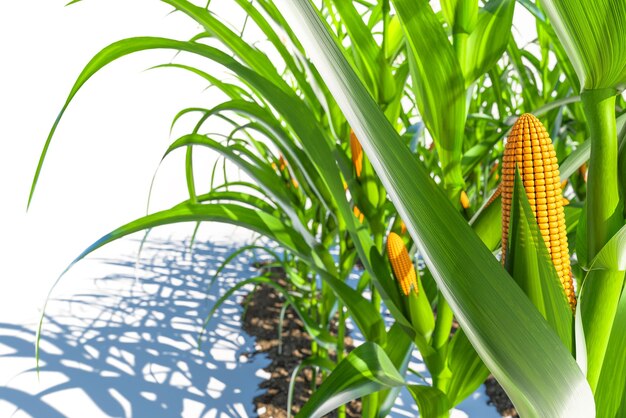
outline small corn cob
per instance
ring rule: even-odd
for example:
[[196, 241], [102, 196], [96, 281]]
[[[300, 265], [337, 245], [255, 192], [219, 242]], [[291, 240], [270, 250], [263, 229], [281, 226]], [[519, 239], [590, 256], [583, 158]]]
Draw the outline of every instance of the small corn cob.
[[465, 191], [462, 191], [460, 197], [460, 202], [463, 209], [468, 209], [470, 206], [470, 201], [468, 196]]
[[403, 235], [407, 232], [407, 228], [405, 223], [401, 219], [400, 224], [401, 235], [402, 233]]
[[350, 145], [351, 149], [352, 159], [355, 169], [357, 177], [360, 177], [362, 171], [363, 161], [363, 154], [362, 147], [355, 134], [351, 129], [350, 136]]
[[279, 168], [282, 173], [285, 169], [286, 169], [287, 165], [286, 161], [283, 156], [284, 155], [280, 155], [279, 162]]
[[356, 216], [360, 223], [363, 223], [364, 217], [364, 215], [357, 206], [354, 206], [353, 211], [354, 215]]
[[559, 170], [555, 151], [548, 133], [545, 128], [537, 118], [529, 114], [524, 114], [517, 121], [510, 132], [504, 152], [501, 189], [502, 197], [502, 262], [505, 262], [509, 231], [509, 224], [516, 165], [520, 173], [529, 202], [567, 297], [573, 310], [576, 304], [571, 272]]
[[412, 285], [416, 294], [418, 293], [418, 289], [416, 273], [414, 267], [402, 238], [397, 234], [393, 232], [389, 234], [387, 241], [387, 250], [394, 274], [399, 282], [401, 288], [404, 295], [408, 296]]

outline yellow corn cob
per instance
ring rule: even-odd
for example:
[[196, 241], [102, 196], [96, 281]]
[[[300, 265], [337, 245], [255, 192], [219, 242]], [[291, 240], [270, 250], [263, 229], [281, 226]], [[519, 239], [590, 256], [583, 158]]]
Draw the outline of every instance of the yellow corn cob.
[[387, 242], [387, 250], [393, 271], [399, 283], [403, 293], [408, 296], [411, 290], [411, 286], [412, 286], [417, 295], [418, 291], [416, 272], [405, 245], [402, 239], [398, 234], [391, 232], [388, 237]]
[[360, 177], [362, 171], [363, 159], [363, 154], [362, 147], [355, 134], [351, 129], [350, 136], [350, 144], [353, 164], [354, 164], [357, 177]]
[[465, 191], [462, 191], [460, 197], [460, 202], [463, 209], [468, 209], [470, 206], [470, 201], [468, 196]]
[[571, 272], [560, 178], [556, 154], [550, 138], [545, 128], [537, 118], [530, 114], [523, 114], [512, 128], [504, 152], [501, 187], [502, 199], [502, 262], [505, 262], [506, 248], [508, 241], [510, 213], [516, 166], [518, 167], [528, 199], [568, 300], [573, 310], [576, 304]]
[[354, 215], [356, 216], [360, 223], [363, 223], [364, 217], [364, 215], [357, 206], [354, 206], [353, 211]]

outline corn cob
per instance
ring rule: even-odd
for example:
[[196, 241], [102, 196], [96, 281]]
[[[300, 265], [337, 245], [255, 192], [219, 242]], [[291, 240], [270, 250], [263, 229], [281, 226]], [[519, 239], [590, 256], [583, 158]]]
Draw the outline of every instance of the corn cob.
[[403, 235], [407, 232], [407, 228], [405, 223], [401, 220], [400, 222], [400, 226], [401, 234]]
[[280, 155], [279, 162], [279, 168], [282, 173], [285, 169], [286, 169], [287, 165], [286, 161], [283, 156], [284, 155]]
[[571, 272], [559, 170], [555, 151], [548, 133], [545, 128], [537, 118], [529, 114], [524, 114], [517, 121], [510, 132], [504, 152], [501, 189], [502, 197], [502, 262], [505, 263], [509, 231], [509, 224], [516, 165], [518, 167], [528, 199], [558, 275], [572, 309], [576, 307], [576, 301]]
[[389, 235], [387, 241], [387, 248], [388, 254], [392, 267], [394, 273], [399, 283], [403, 293], [407, 296], [409, 295], [412, 285], [416, 295], [418, 292], [417, 279], [415, 269], [409, 255], [404, 242], [398, 234], [392, 232]]
[[468, 196], [465, 191], [462, 191], [460, 197], [460, 202], [463, 209], [468, 209], [470, 206], [470, 201]]
[[362, 171], [363, 161], [363, 154], [362, 147], [355, 134], [351, 129], [350, 136], [350, 145], [351, 149], [352, 159], [355, 169], [357, 177], [360, 177]]

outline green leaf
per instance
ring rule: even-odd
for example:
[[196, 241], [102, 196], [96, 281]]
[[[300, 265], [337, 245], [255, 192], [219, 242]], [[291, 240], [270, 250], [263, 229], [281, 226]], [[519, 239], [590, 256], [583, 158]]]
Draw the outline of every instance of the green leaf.
[[304, 260], [308, 260], [312, 264], [314, 259], [311, 249], [297, 231], [289, 227], [280, 219], [263, 212], [233, 204], [215, 204], [207, 205], [184, 202], [169, 209], [151, 214], [131, 222], [105, 235], [80, 254], [59, 276], [49, 291], [43, 308], [38, 327], [37, 334], [36, 352], [37, 370], [39, 362], [39, 344], [46, 307], [51, 294], [67, 271], [75, 264], [97, 249], [118, 239], [133, 233], [164, 225], [183, 222], [190, 222], [211, 221], [228, 223], [241, 226], [257, 232], [276, 241], [282, 246], [292, 251]]
[[233, 145], [227, 146], [220, 143], [206, 136], [197, 134], [188, 134], [176, 140], [168, 149], [163, 158], [173, 151], [179, 148], [191, 145], [198, 145], [205, 146], [221, 154], [236, 164], [256, 181], [257, 183], [267, 194], [272, 196], [279, 205], [282, 210], [290, 219], [295, 229], [297, 229], [310, 246], [316, 246], [316, 241], [307, 228], [302, 222], [302, 218], [299, 209], [289, 195], [286, 188], [282, 187], [278, 180], [275, 172], [271, 170], [269, 166], [263, 162], [258, 160], [255, 161], [256, 157], [246, 147]]
[[441, 3], [442, 10], [446, 21], [452, 30], [453, 34], [457, 34], [461, 33], [468, 34], [472, 32], [476, 23], [478, 11], [478, 2], [475, 0], [442, 0]]
[[294, 308], [301, 320], [307, 333], [320, 345], [328, 349], [336, 348], [336, 339], [327, 329], [323, 328], [314, 320], [306, 314], [306, 310], [300, 306], [298, 298], [294, 297], [284, 288], [275, 281], [266, 277], [256, 277], [241, 281], [231, 287], [216, 301], [204, 322], [201, 333], [198, 338], [198, 345], [200, 345], [203, 332], [211, 320], [214, 314], [221, 305], [237, 291], [248, 284], [264, 284], [272, 287], [284, 297], [287, 304]]
[[378, 59], [381, 53], [380, 49], [375, 41], [371, 31], [363, 21], [352, 2], [341, 0], [333, 0], [332, 2], [340, 16], [342, 25], [347, 31], [351, 39], [351, 46], [356, 51], [357, 63], [365, 80], [370, 88], [373, 96], [378, 98], [379, 94], [378, 83], [380, 76], [380, 70], [386, 70], [386, 77], [392, 77], [388, 66], [380, 66]]
[[597, 413], [597, 418], [613, 418], [626, 416], [626, 380], [617, 376], [626, 376], [626, 355], [624, 355], [624, 347], [626, 347], [626, 303], [626, 292], [622, 291], [621, 296], [611, 334], [605, 356], [605, 360], [602, 369], [596, 391]]
[[[561, 180], [565, 180], [575, 173], [581, 165], [588, 161], [590, 157], [591, 144], [591, 140], [587, 139], [581, 144], [564, 160], [560, 166], [560, 174]], [[626, 138], [626, 114], [623, 114], [616, 118], [616, 124], [618, 135], [618, 140], [621, 145], [625, 143], [624, 139]]]
[[[527, 417], [588, 417], [594, 414], [594, 401], [589, 386], [573, 358], [547, 323], [451, 204], [446, 196], [435, 184], [421, 164], [417, 164], [398, 135], [364, 88], [312, 7], [308, 0], [284, 0], [279, 3], [288, 14], [296, 32], [361, 142], [365, 151], [409, 230], [434, 277], [480, 356], [508, 393], [521, 415]], [[440, 116], [449, 115], [451, 111], [447, 106]], [[436, 98], [441, 104], [448, 95]], [[412, 3], [422, 9], [424, 2]]]
[[436, 388], [422, 385], [409, 385], [407, 387], [417, 404], [420, 415], [420, 417], [429, 418], [448, 418], [449, 414], [450, 404], [445, 394]]
[[[389, 329], [387, 337], [387, 341], [384, 347], [385, 352], [389, 357], [395, 367], [399, 370], [400, 374], [404, 375], [407, 369], [414, 346], [408, 334], [404, 331], [404, 327], [396, 322]], [[394, 388], [383, 390], [379, 395], [380, 403], [378, 416], [382, 418], [387, 416], [391, 410], [402, 387], [394, 387]]]
[[331, 371], [334, 369], [335, 365], [330, 359], [322, 357], [315, 356], [313, 357], [309, 357], [305, 359], [293, 370], [289, 384], [287, 403], [287, 417], [291, 418], [292, 414], [291, 413], [293, 402], [293, 396], [295, 389], [296, 379], [301, 370], [307, 367], [317, 367], [325, 370], [326, 371]]
[[355, 322], [365, 337], [367, 341], [373, 341], [382, 344], [386, 341], [387, 335], [383, 318], [378, 311], [370, 301], [366, 299], [358, 292], [344, 282], [329, 274], [322, 270], [318, 269], [318, 273], [332, 289], [337, 296], [344, 304]]
[[465, 82], [462, 71], [453, 49], [436, 15], [426, 0], [392, 0], [403, 27], [407, 44], [411, 53], [412, 80], [418, 107], [425, 124], [435, 141], [444, 172], [444, 176], [449, 184], [459, 188], [463, 183], [460, 169], [463, 135], [466, 114], [465, 103]]
[[515, 0], [491, 0], [484, 8], [480, 9], [477, 22], [475, 27], [470, 34], [467, 41], [467, 48], [468, 60], [462, 65], [465, 78], [465, 85], [469, 86], [478, 78], [491, 69], [501, 57], [508, 44], [511, 30]]
[[470, 224], [475, 233], [479, 236], [484, 244], [489, 250], [494, 251], [497, 249], [502, 237], [502, 211], [501, 196], [497, 196], [495, 200], [488, 205], [484, 205], [474, 216], [470, 221]]
[[460, 328], [455, 334], [450, 344], [448, 359], [448, 367], [451, 372], [451, 376], [447, 394], [450, 404], [454, 406], [463, 401], [475, 391], [488, 377], [489, 371], [469, 341], [465, 332]]
[[340, 406], [354, 399], [388, 388], [403, 386], [405, 382], [381, 347], [374, 343], [366, 342], [351, 352], [345, 359], [341, 361], [303, 407], [297, 416], [301, 418], [315, 418], [323, 416]]
[[622, 0], [602, 0], [567, 2], [559, 0], [542, 0], [541, 3], [549, 18], [575, 69], [583, 89], [623, 88], [626, 81], [626, 3]]
[[526, 194], [519, 172], [516, 170], [515, 182], [510, 215], [509, 243], [507, 244], [506, 263], [507, 269], [520, 287], [557, 333], [566, 347], [571, 351], [572, 345], [573, 313], [549, 254]]
[[590, 270], [601, 270], [622, 271], [626, 270], [626, 225], [620, 229], [598, 253], [590, 265]]

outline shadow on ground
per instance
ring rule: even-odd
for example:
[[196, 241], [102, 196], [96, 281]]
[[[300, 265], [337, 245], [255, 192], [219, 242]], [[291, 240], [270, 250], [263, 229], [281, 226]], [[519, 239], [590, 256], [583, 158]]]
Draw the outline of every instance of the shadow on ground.
[[237, 281], [255, 274], [248, 267], [251, 261], [242, 256], [224, 270], [213, 286], [209, 285], [210, 278], [224, 259], [236, 248], [225, 244], [196, 243], [192, 254], [187, 251], [188, 243], [152, 240], [145, 245], [139, 268], [135, 271], [135, 258], [100, 261], [112, 267], [116, 273], [96, 280], [92, 291], [76, 294], [66, 299], [56, 299], [50, 303], [41, 338], [41, 383], [37, 382], [34, 355], [35, 326], [0, 323], [0, 365], [22, 360], [25, 366], [20, 374], [4, 377], [6, 385], [0, 388], [0, 403], [15, 417], [54, 418], [69, 417], [222, 417], [255, 416], [251, 400], [259, 393], [258, 384], [264, 379], [258, 371], [269, 363], [263, 356], [248, 358], [247, 354], [254, 351], [254, 341], [240, 330], [242, 309], [235, 297], [228, 301], [215, 313], [207, 328], [201, 349], [197, 350], [197, 339], [203, 323], [215, 301]]

